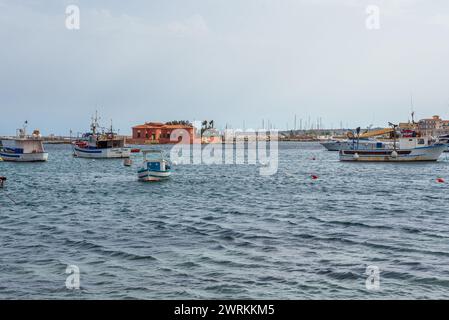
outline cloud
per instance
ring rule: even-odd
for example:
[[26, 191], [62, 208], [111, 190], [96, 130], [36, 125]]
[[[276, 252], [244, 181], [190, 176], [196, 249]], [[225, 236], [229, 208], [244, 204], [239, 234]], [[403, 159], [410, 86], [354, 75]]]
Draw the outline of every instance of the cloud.
[[111, 34], [130, 34], [143, 35], [161, 37], [161, 36], [192, 37], [199, 37], [208, 35], [210, 31], [206, 21], [200, 14], [194, 14], [185, 18], [168, 22], [156, 24], [141, 17], [125, 14], [114, 15], [108, 9], [93, 9], [83, 13], [83, 18], [85, 26], [89, 31], [100, 35]]
[[443, 14], [439, 13], [430, 17], [429, 22], [431, 24], [439, 26], [449, 27], [449, 14]]
[[209, 34], [209, 29], [205, 20], [199, 13], [181, 21], [177, 21], [171, 22], [166, 26], [169, 33], [179, 36], [203, 36]]
[[[65, 2], [13, 1], [0, 1], [0, 42], [6, 50], [0, 50], [0, 90], [2, 119], [9, 118], [8, 124], [1, 121], [0, 133], [11, 133], [25, 117], [42, 129], [49, 128], [55, 133], [66, 133], [70, 127], [75, 131], [85, 130], [91, 115], [97, 108], [105, 119], [114, 119], [114, 124], [126, 133], [133, 124], [146, 120], [201, 119], [215, 119], [218, 125], [231, 124], [240, 127], [244, 118], [247, 127], [260, 125], [262, 118], [283, 126], [297, 114], [298, 119], [322, 117], [325, 123], [349, 123], [355, 126], [373, 123], [377, 125], [406, 118], [410, 110], [409, 97], [413, 93], [417, 116], [438, 113], [444, 116], [449, 98], [445, 84], [449, 82], [447, 57], [449, 53], [448, 30], [445, 23], [449, 8], [448, 1], [350, 0], [263, 0], [244, 0], [208, 1], [204, 0], [138, 1], [129, 2], [96, 0], [78, 1], [81, 11], [81, 28], [78, 32], [65, 29]], [[379, 5], [381, 10], [381, 30], [370, 32], [365, 28], [366, 8], [370, 4]]]

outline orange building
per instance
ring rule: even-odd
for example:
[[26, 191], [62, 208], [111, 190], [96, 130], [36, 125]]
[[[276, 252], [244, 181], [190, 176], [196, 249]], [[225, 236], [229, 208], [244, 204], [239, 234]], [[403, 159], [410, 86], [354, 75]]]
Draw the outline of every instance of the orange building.
[[[135, 126], [132, 129], [132, 139], [129, 143], [138, 144], [150, 144], [148, 143], [162, 144], [177, 143], [183, 140], [183, 135], [187, 134], [189, 143], [193, 143], [194, 135], [194, 128], [192, 125], [176, 124], [166, 124], [158, 122], [149, 122], [144, 124]], [[172, 132], [181, 128], [184, 131]], [[171, 136], [173, 132], [174, 136], [172, 138]]]

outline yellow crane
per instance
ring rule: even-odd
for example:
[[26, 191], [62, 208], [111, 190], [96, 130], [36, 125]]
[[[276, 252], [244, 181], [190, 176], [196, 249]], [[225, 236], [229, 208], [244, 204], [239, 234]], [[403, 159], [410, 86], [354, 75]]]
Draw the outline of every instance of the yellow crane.
[[[394, 130], [393, 128], [384, 128], [386, 129], [382, 129], [364, 132], [365, 133], [360, 134], [359, 138], [367, 138], [387, 134], [395, 131]], [[354, 134], [353, 132], [349, 131], [347, 134], [348, 138], [353, 139], [357, 138]]]

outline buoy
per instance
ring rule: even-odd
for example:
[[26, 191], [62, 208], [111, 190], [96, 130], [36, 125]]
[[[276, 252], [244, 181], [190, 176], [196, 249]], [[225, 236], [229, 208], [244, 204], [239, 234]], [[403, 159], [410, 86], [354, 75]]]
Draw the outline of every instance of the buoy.
[[438, 178], [437, 177], [436, 182], [441, 183], [445, 183], [445, 180], [442, 178]]
[[313, 180], [317, 180], [319, 177], [316, 175], [311, 175], [311, 179]]
[[178, 165], [178, 162], [177, 161], [173, 161], [172, 164], [172, 165], [176, 165], [174, 166]]
[[0, 176], [0, 188], [3, 188], [4, 184], [4, 182], [8, 179], [6, 177]]
[[312, 160], [316, 160], [316, 158], [314, 157], [312, 157]]
[[132, 160], [128, 158], [127, 158], [125, 159], [124, 160], [124, 166], [131, 166], [132, 164]]
[[353, 156], [354, 159], [359, 159], [359, 157], [360, 157], [358, 153], [355, 153]]
[[391, 153], [391, 157], [396, 158], [398, 157], [398, 154], [396, 150], [395, 150]]

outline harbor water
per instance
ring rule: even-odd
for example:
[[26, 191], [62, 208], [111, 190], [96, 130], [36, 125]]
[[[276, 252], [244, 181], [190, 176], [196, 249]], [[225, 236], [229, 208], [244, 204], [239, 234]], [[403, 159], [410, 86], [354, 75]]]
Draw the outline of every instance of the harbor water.
[[[449, 162], [444, 154], [437, 163], [343, 163], [338, 161], [338, 153], [325, 151], [318, 143], [281, 142], [279, 146], [279, 167], [276, 175], [259, 176], [259, 167], [254, 165], [175, 165], [172, 179], [158, 183], [142, 183], [137, 181], [136, 171], [142, 156], [133, 155], [133, 166], [125, 167], [122, 160], [97, 160], [73, 158], [69, 145], [48, 145], [49, 161], [45, 163], [0, 163], [0, 175], [8, 177], [5, 188], [0, 190], [0, 299], [26, 298], [69, 299], [301, 299], [362, 299], [449, 298], [449, 219], [448, 184], [435, 182], [436, 178], [449, 178]], [[66, 289], [67, 265], [76, 265], [80, 272], [80, 290]], [[378, 290], [368, 290], [365, 283], [367, 266], [379, 267], [379, 282]]]

